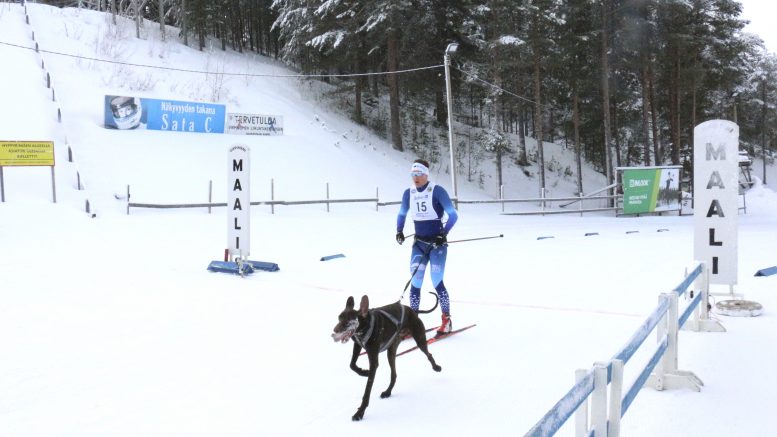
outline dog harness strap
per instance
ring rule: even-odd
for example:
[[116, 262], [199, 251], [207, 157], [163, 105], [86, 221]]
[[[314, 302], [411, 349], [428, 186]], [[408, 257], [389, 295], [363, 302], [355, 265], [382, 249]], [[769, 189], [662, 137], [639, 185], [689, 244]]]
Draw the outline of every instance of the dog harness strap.
[[393, 342], [399, 333], [400, 331], [400, 327], [403, 325], [405, 317], [405, 306], [401, 304], [400, 319], [398, 320], [393, 316], [389, 313], [384, 310], [377, 310], [397, 326], [394, 333], [388, 341], [381, 345], [380, 352], [385, 351]]
[[370, 319], [370, 325], [367, 331], [361, 339], [357, 332], [353, 336], [354, 339], [361, 347], [366, 349], [366, 345], [371, 336], [374, 329], [375, 319], [372, 311], [369, 311]]

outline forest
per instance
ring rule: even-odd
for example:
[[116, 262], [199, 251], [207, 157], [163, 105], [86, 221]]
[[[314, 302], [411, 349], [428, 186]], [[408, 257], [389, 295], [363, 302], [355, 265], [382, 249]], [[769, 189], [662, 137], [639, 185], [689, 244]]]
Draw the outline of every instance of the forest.
[[[143, 37], [143, 18], [159, 24], [163, 34], [201, 50], [215, 43], [221, 49], [256, 53], [278, 59], [310, 80], [329, 83], [328, 98], [334, 107], [388, 139], [396, 150], [410, 150], [434, 163], [444, 160], [447, 152], [448, 118], [444, 57], [449, 55], [452, 110], [457, 145], [496, 160], [499, 180], [504, 158], [520, 166], [538, 164], [540, 184], [544, 188], [546, 166], [541, 142], [526, 144], [526, 136], [562, 144], [576, 153], [578, 185], [582, 193], [580, 162], [588, 161], [612, 182], [616, 166], [680, 165], [692, 170], [693, 127], [709, 119], [728, 119], [740, 125], [740, 147], [771, 162], [777, 131], [777, 56], [767, 50], [758, 36], [743, 32], [742, 6], [736, 0], [121, 0], [46, 1], [53, 5], [87, 7], [137, 19], [137, 37]], [[164, 30], [175, 25], [176, 35]]]

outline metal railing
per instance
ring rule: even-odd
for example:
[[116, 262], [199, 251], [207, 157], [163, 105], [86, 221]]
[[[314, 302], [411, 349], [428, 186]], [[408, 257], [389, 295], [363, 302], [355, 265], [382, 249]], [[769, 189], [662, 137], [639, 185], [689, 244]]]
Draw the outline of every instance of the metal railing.
[[[468, 200], [453, 198], [454, 204], [474, 205], [493, 204], [502, 204], [503, 215], [538, 215], [576, 213], [582, 214], [586, 212], [617, 211], [618, 207], [607, 207], [583, 208], [583, 200], [598, 200], [615, 198], [617, 202], [618, 196], [594, 196], [590, 195], [583, 196], [526, 198], [474, 200]], [[300, 200], [275, 200], [275, 182], [271, 179], [271, 199], [262, 201], [252, 201], [251, 206], [264, 205], [270, 206], [273, 214], [275, 205], [288, 206], [325, 204], [329, 213], [331, 204], [360, 203], [374, 203], [376, 212], [381, 207], [399, 205], [402, 201], [379, 201], [379, 191], [376, 187], [375, 197], [365, 198], [350, 198], [334, 199], [330, 198], [329, 183], [326, 184], [326, 199]], [[130, 186], [128, 184], [126, 195], [120, 198], [126, 199], [126, 213], [129, 214], [131, 208], [172, 209], [195, 208], [207, 208], [209, 213], [213, 207], [227, 207], [227, 202], [212, 202], [212, 181], [209, 181], [208, 194], [208, 202], [192, 203], [165, 203], [131, 202]], [[504, 205], [512, 203], [533, 203], [538, 203], [542, 206], [540, 211], [514, 212], [504, 212]], [[547, 209], [546, 205], [551, 203], [571, 200], [575, 202], [580, 202], [580, 207], [576, 209], [565, 210]]]

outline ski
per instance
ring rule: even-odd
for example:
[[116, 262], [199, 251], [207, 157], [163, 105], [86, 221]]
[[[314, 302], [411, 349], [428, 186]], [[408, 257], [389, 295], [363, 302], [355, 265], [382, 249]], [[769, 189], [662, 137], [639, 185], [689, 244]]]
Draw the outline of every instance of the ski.
[[[435, 330], [439, 329], [439, 327], [434, 327], [430, 328], [425, 329], [425, 333], [428, 333]], [[409, 336], [409, 335], [402, 338], [402, 341], [412, 338], [412, 336]], [[362, 351], [359, 355], [360, 357], [368, 353], [366, 351]]]
[[[476, 326], [476, 324], [472, 324], [452, 331], [448, 333], [433, 337], [427, 340], [427, 346], [438, 341], [444, 339], [453, 335], [469, 329]], [[396, 354], [400, 356], [412, 351], [418, 349], [417, 345]]]

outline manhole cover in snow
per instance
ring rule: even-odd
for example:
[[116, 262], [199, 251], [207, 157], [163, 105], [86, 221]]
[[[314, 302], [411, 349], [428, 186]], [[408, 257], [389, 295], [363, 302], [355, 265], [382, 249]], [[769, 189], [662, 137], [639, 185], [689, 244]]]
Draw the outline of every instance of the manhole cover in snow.
[[762, 305], [756, 302], [741, 300], [727, 300], [719, 302], [715, 305], [717, 313], [721, 315], [743, 317], [752, 317], [761, 315], [763, 310]]

